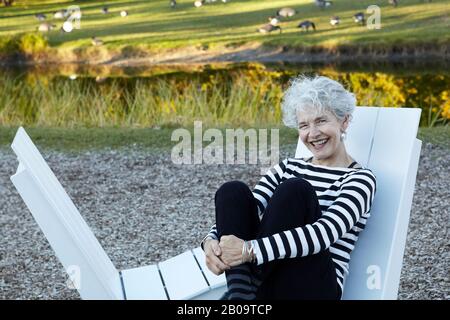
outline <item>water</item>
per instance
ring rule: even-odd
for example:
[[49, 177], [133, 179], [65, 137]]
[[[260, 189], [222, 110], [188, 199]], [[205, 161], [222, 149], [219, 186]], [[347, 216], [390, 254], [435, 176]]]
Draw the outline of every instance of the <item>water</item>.
[[390, 63], [364, 64], [353, 63], [339, 64], [291, 64], [287, 63], [267, 64], [254, 63], [175, 66], [147, 66], [127, 67], [75, 65], [26, 66], [2, 67], [0, 71], [0, 125], [73, 126], [142, 126], [163, 125], [169, 123], [192, 123], [194, 119], [209, 119], [211, 123], [226, 124], [279, 123], [281, 115], [279, 111], [282, 93], [291, 78], [300, 74], [320, 74], [339, 81], [356, 94], [358, 105], [392, 107], [413, 107], [422, 109], [421, 126], [428, 126], [446, 123], [450, 120], [450, 69], [445, 62], [435, 63], [427, 61], [399, 61]]

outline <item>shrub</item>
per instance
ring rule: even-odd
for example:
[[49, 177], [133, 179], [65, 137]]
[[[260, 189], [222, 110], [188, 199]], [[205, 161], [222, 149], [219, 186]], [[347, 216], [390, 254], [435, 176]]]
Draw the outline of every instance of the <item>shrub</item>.
[[45, 51], [48, 46], [48, 41], [46, 37], [39, 33], [25, 33], [18, 38], [17, 42], [20, 53], [27, 55], [33, 55], [41, 53]]
[[4, 36], [0, 37], [0, 55], [7, 55], [18, 52], [19, 48], [18, 49], [18, 44], [13, 37], [9, 36]]

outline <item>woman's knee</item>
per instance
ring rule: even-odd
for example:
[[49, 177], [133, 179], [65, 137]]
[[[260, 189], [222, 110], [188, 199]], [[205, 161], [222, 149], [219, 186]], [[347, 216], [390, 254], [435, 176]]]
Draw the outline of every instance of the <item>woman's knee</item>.
[[302, 178], [292, 178], [287, 180], [286, 180], [279, 185], [275, 191], [275, 193], [281, 193], [285, 195], [295, 197], [295, 199], [302, 197], [315, 196], [315, 191], [312, 185], [306, 180]]
[[244, 182], [240, 181], [228, 181], [221, 185], [217, 191], [215, 196], [216, 198], [231, 197], [235, 198], [235, 197], [240, 195], [244, 195], [246, 196], [251, 195], [251, 192], [249, 188]]
[[217, 191], [215, 196], [216, 218], [217, 229], [219, 236], [232, 234], [242, 239], [252, 239], [256, 236], [257, 228], [259, 224], [259, 220], [257, 212], [257, 206], [251, 191], [245, 183], [238, 181], [231, 181], [223, 184]]
[[275, 191], [264, 215], [264, 226], [262, 233], [280, 232], [287, 229], [303, 226], [307, 224], [315, 222], [321, 215], [320, 208], [315, 191], [311, 184], [307, 181], [301, 178], [291, 178], [280, 184]]

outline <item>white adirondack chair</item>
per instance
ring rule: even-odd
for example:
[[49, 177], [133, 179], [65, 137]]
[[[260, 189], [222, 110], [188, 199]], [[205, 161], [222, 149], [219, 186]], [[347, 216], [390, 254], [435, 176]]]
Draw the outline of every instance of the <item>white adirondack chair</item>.
[[[217, 299], [226, 291], [225, 276], [215, 276], [206, 268], [203, 252], [199, 247], [154, 265], [118, 271], [111, 261], [63, 188], [23, 128], [19, 128], [12, 145], [19, 162], [17, 172], [10, 178], [37, 222], [66, 271], [74, 282], [82, 299]], [[350, 127], [346, 144], [350, 154], [363, 165], [373, 170], [377, 178], [377, 192], [367, 227], [361, 234], [350, 263], [350, 274], [346, 280], [343, 299], [396, 299], [398, 290], [400, 275], [421, 144], [416, 138], [421, 109], [363, 107], [355, 111], [354, 120]], [[296, 153], [297, 157], [309, 156], [308, 151], [300, 141]]]

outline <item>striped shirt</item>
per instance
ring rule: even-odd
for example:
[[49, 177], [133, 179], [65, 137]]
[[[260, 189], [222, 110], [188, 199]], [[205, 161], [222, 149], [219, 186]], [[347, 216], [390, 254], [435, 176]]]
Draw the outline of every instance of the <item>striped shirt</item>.
[[[287, 179], [298, 177], [307, 180], [313, 187], [316, 192], [322, 214], [320, 218], [314, 223], [275, 234], [253, 241], [256, 257], [256, 264], [262, 264], [278, 259], [301, 257], [314, 254], [329, 249], [336, 269], [337, 280], [342, 292], [344, 279], [348, 273], [350, 254], [354, 248], [360, 232], [365, 228], [366, 222], [370, 215], [370, 211], [376, 188], [376, 180], [374, 174], [367, 168], [339, 168], [316, 165], [299, 158], [288, 158], [268, 171], [260, 180], [252, 192], [257, 202], [259, 216], [261, 220], [266, 207], [277, 186]], [[217, 239], [217, 232], [215, 224], [207, 236]]]

